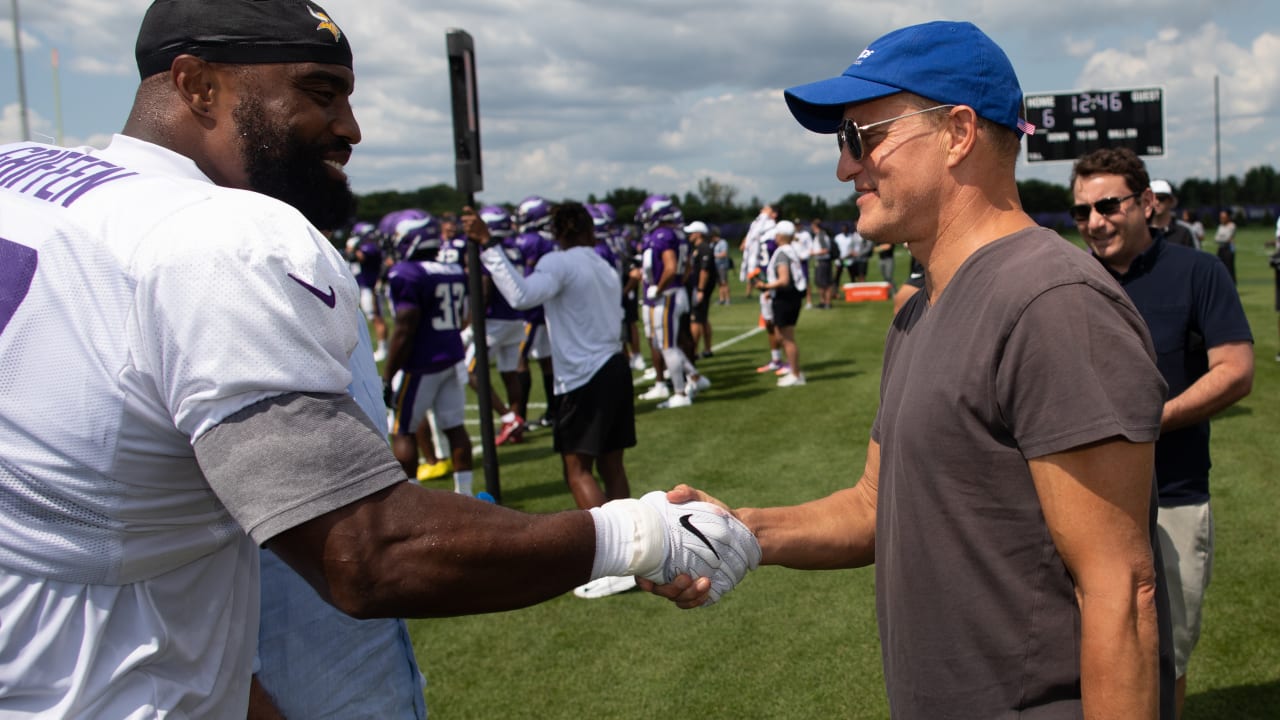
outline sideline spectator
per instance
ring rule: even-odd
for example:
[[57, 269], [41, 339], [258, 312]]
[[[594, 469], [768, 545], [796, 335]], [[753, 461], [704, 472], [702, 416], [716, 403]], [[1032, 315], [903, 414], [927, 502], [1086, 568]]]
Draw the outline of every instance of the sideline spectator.
[[855, 258], [854, 271], [855, 276], [854, 282], [865, 282], [869, 271], [870, 260], [875, 251], [874, 245], [857, 230], [857, 224], [855, 223], [852, 235], [851, 250]]
[[1147, 218], [1155, 207], [1155, 217], [1161, 217], [1168, 201], [1159, 197], [1168, 185], [1157, 180], [1149, 183], [1145, 164], [1129, 149], [1098, 149], [1076, 160], [1070, 181], [1076, 204], [1070, 211], [1087, 246], [1133, 301], [1151, 332], [1159, 370], [1169, 386], [1154, 456], [1159, 495], [1158, 534], [1169, 587], [1175, 658], [1177, 715], [1181, 717], [1190, 654], [1199, 638], [1204, 597], [1209, 582], [1214, 553], [1214, 526], [1209, 497], [1210, 419], [1250, 393], [1254, 369], [1252, 335], [1238, 295], [1221, 263], [1189, 247], [1169, 243], [1158, 225], [1149, 228]]
[[729, 282], [729, 271], [733, 269], [733, 262], [729, 247], [728, 241], [721, 236], [717, 227], [711, 226], [712, 244], [718, 283], [718, 304], [729, 305], [731, 301]]
[[[689, 291], [692, 297], [690, 316], [690, 329], [692, 337], [692, 348], [696, 356], [702, 358], [712, 357], [712, 328], [709, 318], [709, 308], [712, 293], [716, 288], [718, 277], [714, 252], [710, 239], [710, 230], [704, 222], [696, 221], [683, 228], [693, 248], [693, 254], [689, 276]], [[705, 348], [702, 352], [696, 351], [700, 344]]]
[[1197, 247], [1197, 242], [1190, 228], [1177, 220], [1175, 211], [1178, 203], [1177, 198], [1170, 183], [1164, 180], [1157, 179], [1151, 181], [1151, 188], [1156, 201], [1150, 222], [1152, 228], [1162, 233], [1165, 242], [1188, 247]]
[[[1276, 225], [1275, 242], [1273, 253], [1270, 258], [1270, 264], [1275, 275], [1274, 281], [1275, 285], [1275, 291], [1274, 306], [1277, 313], [1278, 327], [1278, 332], [1280, 332], [1280, 217], [1278, 217]], [[1275, 356], [1275, 361], [1280, 362], [1280, 351]]]
[[[349, 100], [355, 82], [348, 36], [312, 1], [163, 0], [146, 10], [135, 47], [141, 83], [123, 129], [104, 150], [25, 143], [0, 145], [0, 165], [31, 180], [0, 185], [0, 237], [5, 238], [4, 288], [24, 290], [0, 334], [6, 380], [23, 392], [0, 392], [0, 625], [0, 714], [242, 719], [272, 691], [251, 680], [258, 641], [260, 545], [314, 598], [355, 617], [441, 616], [513, 610], [552, 598], [596, 577], [639, 574], [664, 580], [691, 569], [708, 592], [725, 593], [758, 559], [758, 546], [742, 526], [712, 505], [671, 507], [659, 492], [586, 510], [535, 516], [411, 483], [388, 447], [381, 387], [356, 283], [347, 262], [320, 231], [345, 225], [355, 204], [343, 168], [361, 137]], [[279, 664], [303, 682], [342, 676], [344, 682], [286, 692], [282, 699], [350, 701], [359, 705], [293, 713], [293, 717], [423, 716], [421, 679], [398, 621], [373, 623], [392, 633], [352, 638], [322, 619], [305, 631], [286, 632]], [[61, 172], [42, 182], [42, 170], [87, 162], [96, 174], [72, 182]]]
[[877, 256], [879, 269], [884, 281], [890, 284], [890, 295], [896, 292], [896, 284], [894, 279], [895, 265], [895, 248], [893, 244], [885, 242], [874, 245], [874, 250]]
[[819, 309], [827, 309], [831, 307], [834, 296], [833, 269], [833, 262], [835, 258], [835, 247], [830, 236], [822, 226], [822, 221], [818, 218], [814, 218], [811, 223], [812, 248], [810, 256], [814, 263], [814, 284], [819, 290]]
[[1205, 233], [1205, 229], [1203, 223], [1199, 219], [1196, 213], [1189, 209], [1182, 210], [1182, 218], [1181, 222], [1191, 231], [1194, 241], [1196, 249], [1202, 249]]
[[[1141, 316], [1104, 268], [1082, 251], [1036, 223], [1020, 207], [1014, 173], [1022, 134], [1027, 131], [1018, 81], [1004, 52], [970, 23], [935, 22], [896, 30], [872, 42], [840, 76], [787, 90], [786, 101], [801, 124], [812, 131], [836, 134], [840, 150], [836, 177], [859, 186], [860, 231], [878, 243], [907, 243], [926, 270], [927, 292], [912, 297], [894, 319], [886, 341], [881, 398], [859, 483], [801, 506], [736, 510], [761, 542], [764, 563], [823, 570], [873, 564], [888, 703], [894, 717], [1083, 717], [1154, 718], [1160, 706], [1159, 607], [1153, 507], [1153, 453], [1165, 390]], [[681, 604], [697, 603], [703, 595], [680, 582], [651, 588]], [[708, 497], [681, 486], [668, 497]]]
[[852, 252], [852, 236], [849, 223], [841, 223], [839, 231], [833, 239], [836, 256], [834, 266], [833, 288], [840, 289], [842, 277], [847, 272], [849, 281], [853, 283], [855, 276], [854, 269], [855, 259]]
[[1217, 256], [1226, 265], [1232, 284], [1236, 284], [1235, 259], [1235, 245], [1234, 240], [1236, 232], [1236, 226], [1227, 209], [1219, 212], [1219, 225], [1215, 233], [1215, 242], [1217, 246]]
[[776, 380], [779, 387], [803, 386], [806, 381], [799, 362], [799, 351], [795, 336], [795, 329], [807, 285], [799, 253], [795, 247], [795, 225], [788, 220], [777, 224], [775, 237], [776, 247], [766, 267], [765, 278], [759, 285], [763, 296], [767, 293], [771, 304], [774, 329], [785, 357], [785, 372]]

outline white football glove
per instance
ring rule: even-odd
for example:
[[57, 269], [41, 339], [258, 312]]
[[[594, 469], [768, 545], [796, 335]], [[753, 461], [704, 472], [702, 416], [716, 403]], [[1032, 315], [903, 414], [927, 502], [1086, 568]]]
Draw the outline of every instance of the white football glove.
[[646, 297], [648, 300], [652, 300], [656, 298], [659, 289], [655, 286], [649, 286], [646, 291]]
[[642, 497], [642, 501], [662, 514], [667, 530], [668, 552], [662, 566], [644, 577], [659, 583], [668, 583], [682, 572], [694, 578], [707, 577], [711, 579], [712, 587], [706, 605], [713, 604], [745, 577], [747, 572], [758, 567], [761, 557], [760, 547], [754, 535], [728, 511], [716, 505], [704, 502], [670, 503], [663, 491], [654, 491]]

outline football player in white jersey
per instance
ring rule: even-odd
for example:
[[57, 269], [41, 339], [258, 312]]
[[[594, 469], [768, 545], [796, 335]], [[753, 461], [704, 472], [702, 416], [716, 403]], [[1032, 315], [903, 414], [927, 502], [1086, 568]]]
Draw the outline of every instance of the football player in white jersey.
[[[343, 167], [361, 136], [348, 99], [355, 86], [347, 35], [314, 4], [297, 0], [164, 0], [150, 6], [135, 49], [142, 80], [125, 128], [105, 150], [17, 143], [0, 150], [0, 379], [0, 544], [0, 716], [42, 714], [68, 718], [245, 718], [249, 701], [259, 616], [259, 544], [268, 547], [329, 603], [355, 617], [437, 616], [505, 610], [541, 602], [600, 576], [639, 575], [711, 589], [732, 587], [760, 557], [754, 537], [724, 510], [708, 504], [670, 505], [659, 492], [582, 511], [533, 516], [409, 482], [387, 444], [379, 380], [354, 278], [344, 258], [317, 229], [341, 226], [353, 206]], [[373, 703], [377, 694], [353, 682], [325, 690]], [[296, 658], [313, 665], [343, 658]]]

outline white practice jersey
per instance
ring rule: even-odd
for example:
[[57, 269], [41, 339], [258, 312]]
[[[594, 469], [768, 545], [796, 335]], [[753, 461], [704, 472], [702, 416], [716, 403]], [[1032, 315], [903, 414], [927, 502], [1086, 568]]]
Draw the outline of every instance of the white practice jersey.
[[[135, 139], [117, 136], [106, 150], [60, 148], [28, 143], [0, 147], [0, 629], [0, 714], [42, 708], [62, 717], [190, 717], [242, 717], [258, 624], [257, 549], [212, 491], [194, 457], [194, 440], [229, 416], [261, 400], [297, 392], [372, 394], [377, 376], [352, 383], [351, 354], [368, 337], [358, 319], [358, 288], [341, 254], [295, 210], [267, 196], [215, 186], [188, 158]], [[61, 696], [33, 695], [55, 678]], [[371, 357], [359, 370], [372, 375]]]

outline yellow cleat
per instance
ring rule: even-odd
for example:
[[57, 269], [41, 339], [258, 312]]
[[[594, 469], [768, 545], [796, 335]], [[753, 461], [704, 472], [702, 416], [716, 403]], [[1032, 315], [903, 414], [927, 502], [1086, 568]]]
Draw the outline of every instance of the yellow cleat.
[[439, 461], [433, 464], [420, 464], [417, 474], [417, 479], [420, 481], [437, 480], [451, 474], [453, 470], [451, 460], [447, 458]]

